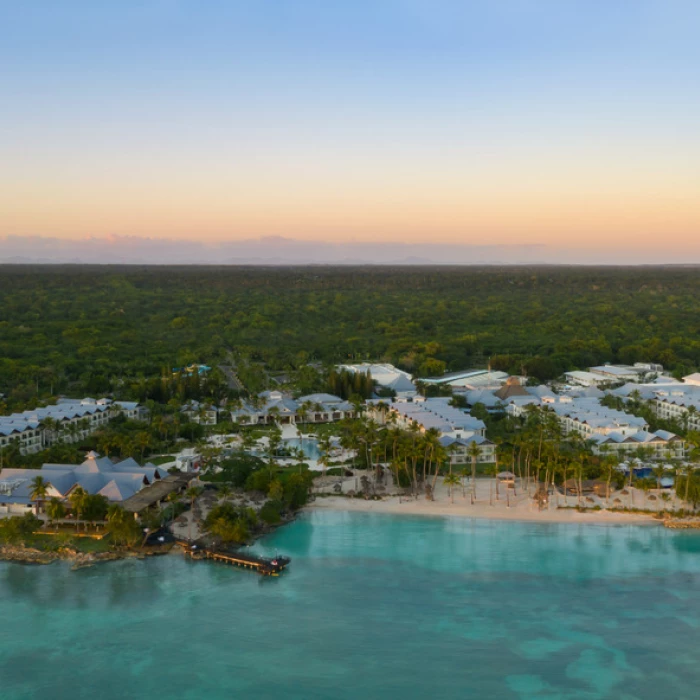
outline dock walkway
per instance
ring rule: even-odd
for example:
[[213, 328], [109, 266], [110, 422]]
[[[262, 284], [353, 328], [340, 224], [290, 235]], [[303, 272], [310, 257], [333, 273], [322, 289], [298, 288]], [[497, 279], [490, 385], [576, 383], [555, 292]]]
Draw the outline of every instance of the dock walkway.
[[176, 540], [177, 544], [181, 547], [186, 555], [194, 559], [208, 559], [248, 569], [254, 570], [261, 575], [270, 576], [278, 576], [292, 560], [288, 557], [278, 556], [274, 558], [267, 558], [236, 552], [225, 552], [197, 546], [186, 540]]

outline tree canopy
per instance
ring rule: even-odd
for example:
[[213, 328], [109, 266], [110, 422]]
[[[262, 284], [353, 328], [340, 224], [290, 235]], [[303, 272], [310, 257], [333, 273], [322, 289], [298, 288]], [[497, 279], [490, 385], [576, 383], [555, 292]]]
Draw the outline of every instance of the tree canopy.
[[[22, 266], [3, 266], [0, 275], [0, 390], [12, 406], [62, 392], [130, 394], [138, 379], [154, 381], [155, 401], [208, 395], [219, 397], [228, 390], [217, 364], [235, 362], [242, 380], [252, 392], [266, 387], [258, 366], [299, 375], [305, 387], [314, 385], [303, 373], [309, 362], [324, 364], [382, 358], [418, 375], [435, 375], [445, 370], [487, 365], [545, 380], [568, 370], [606, 362], [656, 361], [680, 374], [700, 366], [700, 322], [697, 311], [700, 278], [693, 268], [447, 267], [312, 267], [294, 268], [214, 267]], [[181, 371], [193, 363], [205, 363], [215, 368], [205, 377]], [[338, 380], [343, 393], [366, 394], [366, 387]]]

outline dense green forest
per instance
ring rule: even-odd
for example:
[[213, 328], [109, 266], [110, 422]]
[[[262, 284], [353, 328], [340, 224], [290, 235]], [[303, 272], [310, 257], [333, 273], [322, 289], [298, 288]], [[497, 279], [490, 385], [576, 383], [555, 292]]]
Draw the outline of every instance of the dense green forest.
[[485, 366], [491, 358], [492, 367], [548, 380], [567, 370], [605, 362], [657, 361], [681, 375], [700, 367], [700, 279], [696, 268], [482, 267], [310, 267], [288, 268], [242, 267], [137, 267], [77, 266], [0, 266], [0, 392], [17, 401], [68, 391], [96, 394], [115, 392], [133, 377], [156, 377], [190, 363], [236, 362], [243, 368], [263, 362], [270, 371], [297, 371], [311, 361], [323, 363], [384, 359], [419, 375], [436, 375], [446, 370]]

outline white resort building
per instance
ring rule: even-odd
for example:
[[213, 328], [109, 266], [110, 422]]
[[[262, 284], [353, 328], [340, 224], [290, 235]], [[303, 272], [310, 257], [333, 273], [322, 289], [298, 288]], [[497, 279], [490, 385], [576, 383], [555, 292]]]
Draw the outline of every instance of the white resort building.
[[122, 413], [130, 417], [142, 419], [145, 409], [136, 403], [87, 398], [83, 399], [69, 399], [63, 398], [58, 400], [57, 404], [0, 417], [0, 449], [6, 448], [15, 441], [22, 455], [36, 453], [57, 442], [76, 443], [105, 424], [113, 417]]
[[478, 448], [477, 457], [477, 463], [494, 463], [496, 460], [496, 445], [483, 436], [477, 435], [473, 435], [467, 438], [453, 438], [449, 436], [444, 436], [440, 438], [440, 442], [447, 450], [450, 461], [453, 465], [462, 465], [471, 463], [472, 459], [473, 444]]
[[[501, 389], [494, 391], [478, 390], [465, 392], [468, 405], [482, 404], [488, 411], [504, 411], [513, 417], [522, 417], [530, 410], [538, 409], [552, 412], [557, 418], [565, 435], [576, 434], [589, 441], [595, 453], [608, 451], [622, 453], [633, 452], [642, 447], [650, 450], [654, 459], [681, 459], [685, 454], [685, 441], [674, 433], [661, 430], [651, 433], [645, 419], [628, 413], [604, 406], [599, 400], [606, 395], [603, 391], [592, 386], [558, 394], [545, 386], [523, 386], [511, 377]], [[675, 389], [678, 384], [669, 378], [658, 378], [654, 384], [629, 384], [608, 392], [624, 399], [636, 390], [641, 395], [650, 398], [657, 393]]]
[[462, 371], [450, 372], [438, 377], [432, 377], [420, 379], [423, 384], [432, 385], [448, 385], [454, 388], [479, 389], [494, 389], [499, 387], [507, 380], [509, 375], [505, 372], [486, 369], [475, 369]]
[[338, 369], [345, 370], [354, 373], [369, 374], [376, 385], [382, 388], [388, 389], [394, 392], [398, 398], [409, 398], [417, 395], [417, 389], [412, 379], [412, 375], [388, 363], [361, 363], [359, 364], [349, 364], [339, 365]]
[[661, 375], [663, 371], [663, 366], [655, 363], [644, 363], [640, 362], [633, 365], [615, 365], [609, 364], [591, 367], [586, 371], [580, 371], [576, 370], [565, 373], [564, 378], [571, 384], [581, 386], [606, 386], [627, 382], [635, 382], [639, 383], [649, 381]]
[[293, 399], [279, 391], [268, 391], [260, 393], [256, 400], [247, 402], [231, 413], [232, 420], [242, 425], [262, 425], [278, 423], [283, 424], [310, 423], [321, 423], [332, 422], [355, 417], [356, 409], [351, 403], [337, 396], [325, 393], [312, 394]]
[[690, 375], [681, 382], [668, 378], [645, 384], [628, 384], [608, 392], [612, 395], [620, 398], [625, 402], [632, 399], [640, 401], [646, 401], [657, 416], [662, 419], [675, 421], [687, 430], [700, 430], [700, 384], [694, 383], [693, 378], [700, 375]]
[[134, 460], [130, 458], [116, 463], [107, 457], [102, 457], [91, 451], [81, 465], [57, 464], [44, 464], [41, 469], [3, 469], [0, 475], [0, 514], [21, 514], [33, 510], [33, 503], [31, 498], [32, 480], [39, 475], [49, 484], [47, 499], [56, 498], [65, 502], [79, 485], [90, 495], [98, 494], [104, 496], [109, 502], [122, 503], [146, 487], [169, 476], [167, 472], [151, 464], [142, 467]]
[[182, 406], [180, 411], [188, 421], [205, 426], [212, 426], [217, 424], [219, 411], [217, 407], [210, 404], [201, 403], [195, 400], [191, 400]]
[[675, 420], [689, 430], [700, 430], [700, 386], [691, 384], [669, 385], [655, 392], [653, 397], [650, 401], [653, 411], [661, 418]]
[[648, 450], [650, 459], [682, 459], [685, 455], [685, 441], [679, 436], [668, 431], [649, 432], [649, 426], [644, 418], [603, 406], [597, 398], [575, 398], [568, 402], [560, 402], [547, 405], [546, 408], [554, 412], [561, 423], [564, 434], [577, 433], [587, 440], [591, 441], [594, 452], [633, 453], [644, 447]]
[[421, 397], [412, 401], [399, 401], [389, 402], [380, 399], [367, 402], [368, 414], [380, 424], [385, 425], [393, 423], [404, 429], [417, 429], [423, 433], [431, 429], [438, 431], [441, 444], [450, 451], [452, 463], [464, 463], [472, 458], [466, 456], [471, 444], [475, 443], [479, 448], [479, 462], [495, 462], [495, 444], [486, 438], [485, 433], [486, 426], [482, 420], [473, 417], [466, 410], [451, 406], [449, 397], [425, 399]]

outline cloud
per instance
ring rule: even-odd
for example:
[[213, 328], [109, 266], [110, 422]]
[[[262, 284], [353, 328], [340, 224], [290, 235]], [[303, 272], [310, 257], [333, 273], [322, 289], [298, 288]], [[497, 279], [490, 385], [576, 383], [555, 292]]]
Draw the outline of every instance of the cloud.
[[441, 265], [506, 264], [658, 264], [689, 263], [683, 256], [669, 253], [667, 258], [658, 260], [658, 252], [593, 247], [579, 249], [540, 245], [472, 245], [417, 243], [339, 243], [302, 240], [277, 236], [213, 243], [197, 241], [114, 235], [73, 240], [46, 236], [10, 236], [0, 237], [0, 262], [46, 264], [72, 263], [95, 264], [250, 264], [284, 265], [305, 264], [381, 264], [408, 265], [431, 264]]

